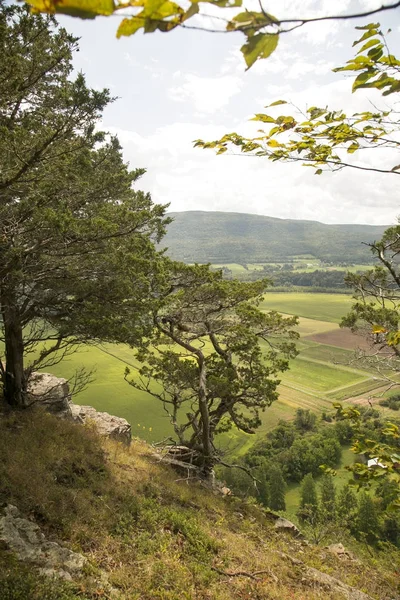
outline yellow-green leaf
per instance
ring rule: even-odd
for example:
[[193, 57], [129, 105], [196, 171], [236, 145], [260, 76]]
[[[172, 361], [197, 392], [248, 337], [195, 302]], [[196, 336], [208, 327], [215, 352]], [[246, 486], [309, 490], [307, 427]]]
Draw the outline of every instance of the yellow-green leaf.
[[279, 38], [278, 34], [258, 33], [250, 38], [247, 43], [242, 46], [241, 49], [247, 65], [247, 69], [250, 69], [253, 64], [259, 59], [266, 58], [272, 54], [277, 47]]
[[266, 107], [266, 108], [275, 106], [285, 104], [287, 104], [287, 101], [282, 100], [278, 100], [274, 102], [267, 106]]
[[28, 0], [28, 2], [32, 7], [35, 12], [57, 13], [89, 19], [95, 18], [98, 15], [110, 15], [114, 12], [115, 8], [113, 0]]
[[134, 34], [138, 30], [144, 26], [144, 17], [136, 16], [131, 17], [123, 19], [120, 24], [117, 31], [117, 38], [120, 38], [122, 36], [129, 36]]

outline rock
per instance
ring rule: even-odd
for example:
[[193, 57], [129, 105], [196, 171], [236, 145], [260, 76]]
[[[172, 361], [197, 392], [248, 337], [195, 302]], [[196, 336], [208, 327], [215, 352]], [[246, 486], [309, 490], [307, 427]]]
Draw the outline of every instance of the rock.
[[332, 544], [327, 547], [327, 550], [341, 559], [355, 560], [355, 558], [353, 554], [344, 547], [342, 543], [338, 543], [336, 544]]
[[85, 423], [90, 420], [94, 423], [100, 435], [106, 436], [121, 442], [129, 446], [131, 442], [131, 426], [125, 419], [111, 415], [105, 412], [100, 412], [89, 406], [82, 406], [72, 403], [70, 391], [67, 379], [59, 378], [49, 373], [45, 373], [33, 372], [28, 383], [27, 398], [27, 405], [38, 406], [59, 417], [68, 418], [80, 423]]
[[284, 531], [288, 532], [296, 537], [303, 537], [303, 535], [300, 531], [295, 524], [286, 519], [282, 517], [279, 517], [276, 521], [274, 525], [274, 528], [281, 531]]
[[55, 542], [47, 541], [39, 526], [31, 521], [21, 517], [18, 510], [15, 506], [9, 505], [4, 509], [4, 516], [0, 517], [0, 542], [17, 556], [19, 560], [38, 567], [43, 574], [61, 577], [71, 581], [73, 576], [79, 575], [87, 561], [85, 557], [62, 546]]
[[121, 442], [128, 446], [130, 445], [132, 436], [131, 433], [131, 426], [127, 420], [123, 418], [111, 415], [105, 412], [100, 412], [89, 406], [82, 406], [70, 403], [70, 409], [73, 420], [82, 423], [93, 422], [100, 435], [108, 437]]
[[339, 580], [327, 574], [310, 567], [307, 567], [306, 572], [307, 580], [312, 582], [330, 591], [341, 594], [345, 600], [373, 600], [370, 596], [359, 590], [350, 586]]
[[67, 417], [71, 415], [70, 402], [71, 397], [68, 383], [66, 379], [60, 378], [48, 373], [33, 372], [28, 383], [26, 400], [28, 405], [33, 405], [42, 407], [48, 412], [61, 416]]

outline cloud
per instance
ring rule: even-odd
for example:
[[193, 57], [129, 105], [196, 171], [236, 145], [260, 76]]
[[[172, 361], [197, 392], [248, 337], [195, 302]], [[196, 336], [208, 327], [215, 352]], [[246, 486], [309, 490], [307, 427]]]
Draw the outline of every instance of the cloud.
[[170, 203], [170, 210], [220, 210], [261, 214], [284, 218], [317, 220], [328, 223], [352, 223], [388, 224], [393, 223], [398, 213], [398, 201], [395, 192], [395, 176], [360, 172], [349, 169], [336, 173], [328, 173], [316, 177], [313, 170], [304, 168], [299, 164], [288, 164], [272, 163], [264, 158], [228, 155], [216, 156], [213, 152], [193, 148], [192, 141], [197, 138], [212, 139], [219, 137], [229, 129], [225, 126], [205, 126], [194, 123], [182, 122], [163, 126], [148, 136], [141, 136], [133, 132], [122, 130], [116, 131], [125, 149], [125, 157], [131, 161], [133, 166], [147, 166], [148, 172], [141, 181], [140, 186], [151, 192], [155, 203]]
[[191, 74], [183, 74], [177, 73], [173, 79], [180, 79], [180, 83], [168, 89], [168, 95], [170, 99], [176, 102], [191, 102], [196, 110], [202, 113], [213, 113], [218, 110], [227, 105], [232, 97], [239, 93], [243, 84], [242, 80], [238, 76], [228, 75], [217, 77], [202, 77]]

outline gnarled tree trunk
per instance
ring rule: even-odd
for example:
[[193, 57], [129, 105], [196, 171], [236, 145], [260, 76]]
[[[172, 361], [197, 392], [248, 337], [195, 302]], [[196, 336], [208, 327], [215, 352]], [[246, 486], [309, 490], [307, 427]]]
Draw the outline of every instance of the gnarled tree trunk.
[[24, 355], [23, 330], [15, 297], [13, 292], [4, 288], [0, 290], [0, 301], [5, 343], [5, 366], [3, 374], [2, 372], [4, 402], [11, 407], [23, 407], [25, 404], [26, 380], [24, 372]]

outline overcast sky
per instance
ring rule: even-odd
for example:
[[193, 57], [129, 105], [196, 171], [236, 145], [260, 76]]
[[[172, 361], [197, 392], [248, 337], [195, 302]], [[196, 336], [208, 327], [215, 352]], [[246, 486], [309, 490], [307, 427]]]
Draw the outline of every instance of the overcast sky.
[[[389, 41], [392, 53], [400, 53], [400, 9], [360, 21], [326, 22], [307, 26], [281, 36], [277, 51], [268, 59], [260, 61], [247, 73], [239, 49], [244, 40], [242, 34], [216, 34], [184, 30], [116, 39], [115, 34], [119, 21], [117, 17], [85, 21], [64, 17], [59, 19], [68, 30], [81, 38], [80, 52], [75, 55], [75, 68], [85, 72], [89, 86], [99, 88], [108, 87], [118, 100], [105, 111], [103, 128], [118, 135], [124, 150], [124, 156], [132, 167], [145, 167], [147, 172], [140, 182], [140, 188], [150, 191], [155, 202], [170, 204], [170, 211], [209, 210], [255, 213], [282, 218], [309, 219], [330, 223], [392, 224], [400, 213], [398, 197], [399, 177], [351, 170], [315, 176], [313, 170], [298, 165], [272, 163], [266, 159], [241, 156], [216, 156], [213, 152], [193, 148], [192, 141], [198, 138], [212, 140], [228, 132], [250, 133], [255, 127], [249, 121], [252, 115], [277, 99], [292, 101], [302, 108], [312, 105], [325, 106], [353, 111], [371, 108], [370, 101], [383, 104], [378, 92], [351, 94], [352, 78], [330, 71], [352, 57], [352, 43], [359, 35], [354, 26], [379, 20], [385, 29], [392, 28]], [[280, 18], [350, 13], [380, 6], [382, 0], [265, 0], [264, 9]], [[368, 156], [371, 165], [388, 158], [391, 167], [396, 164], [396, 158]]]

